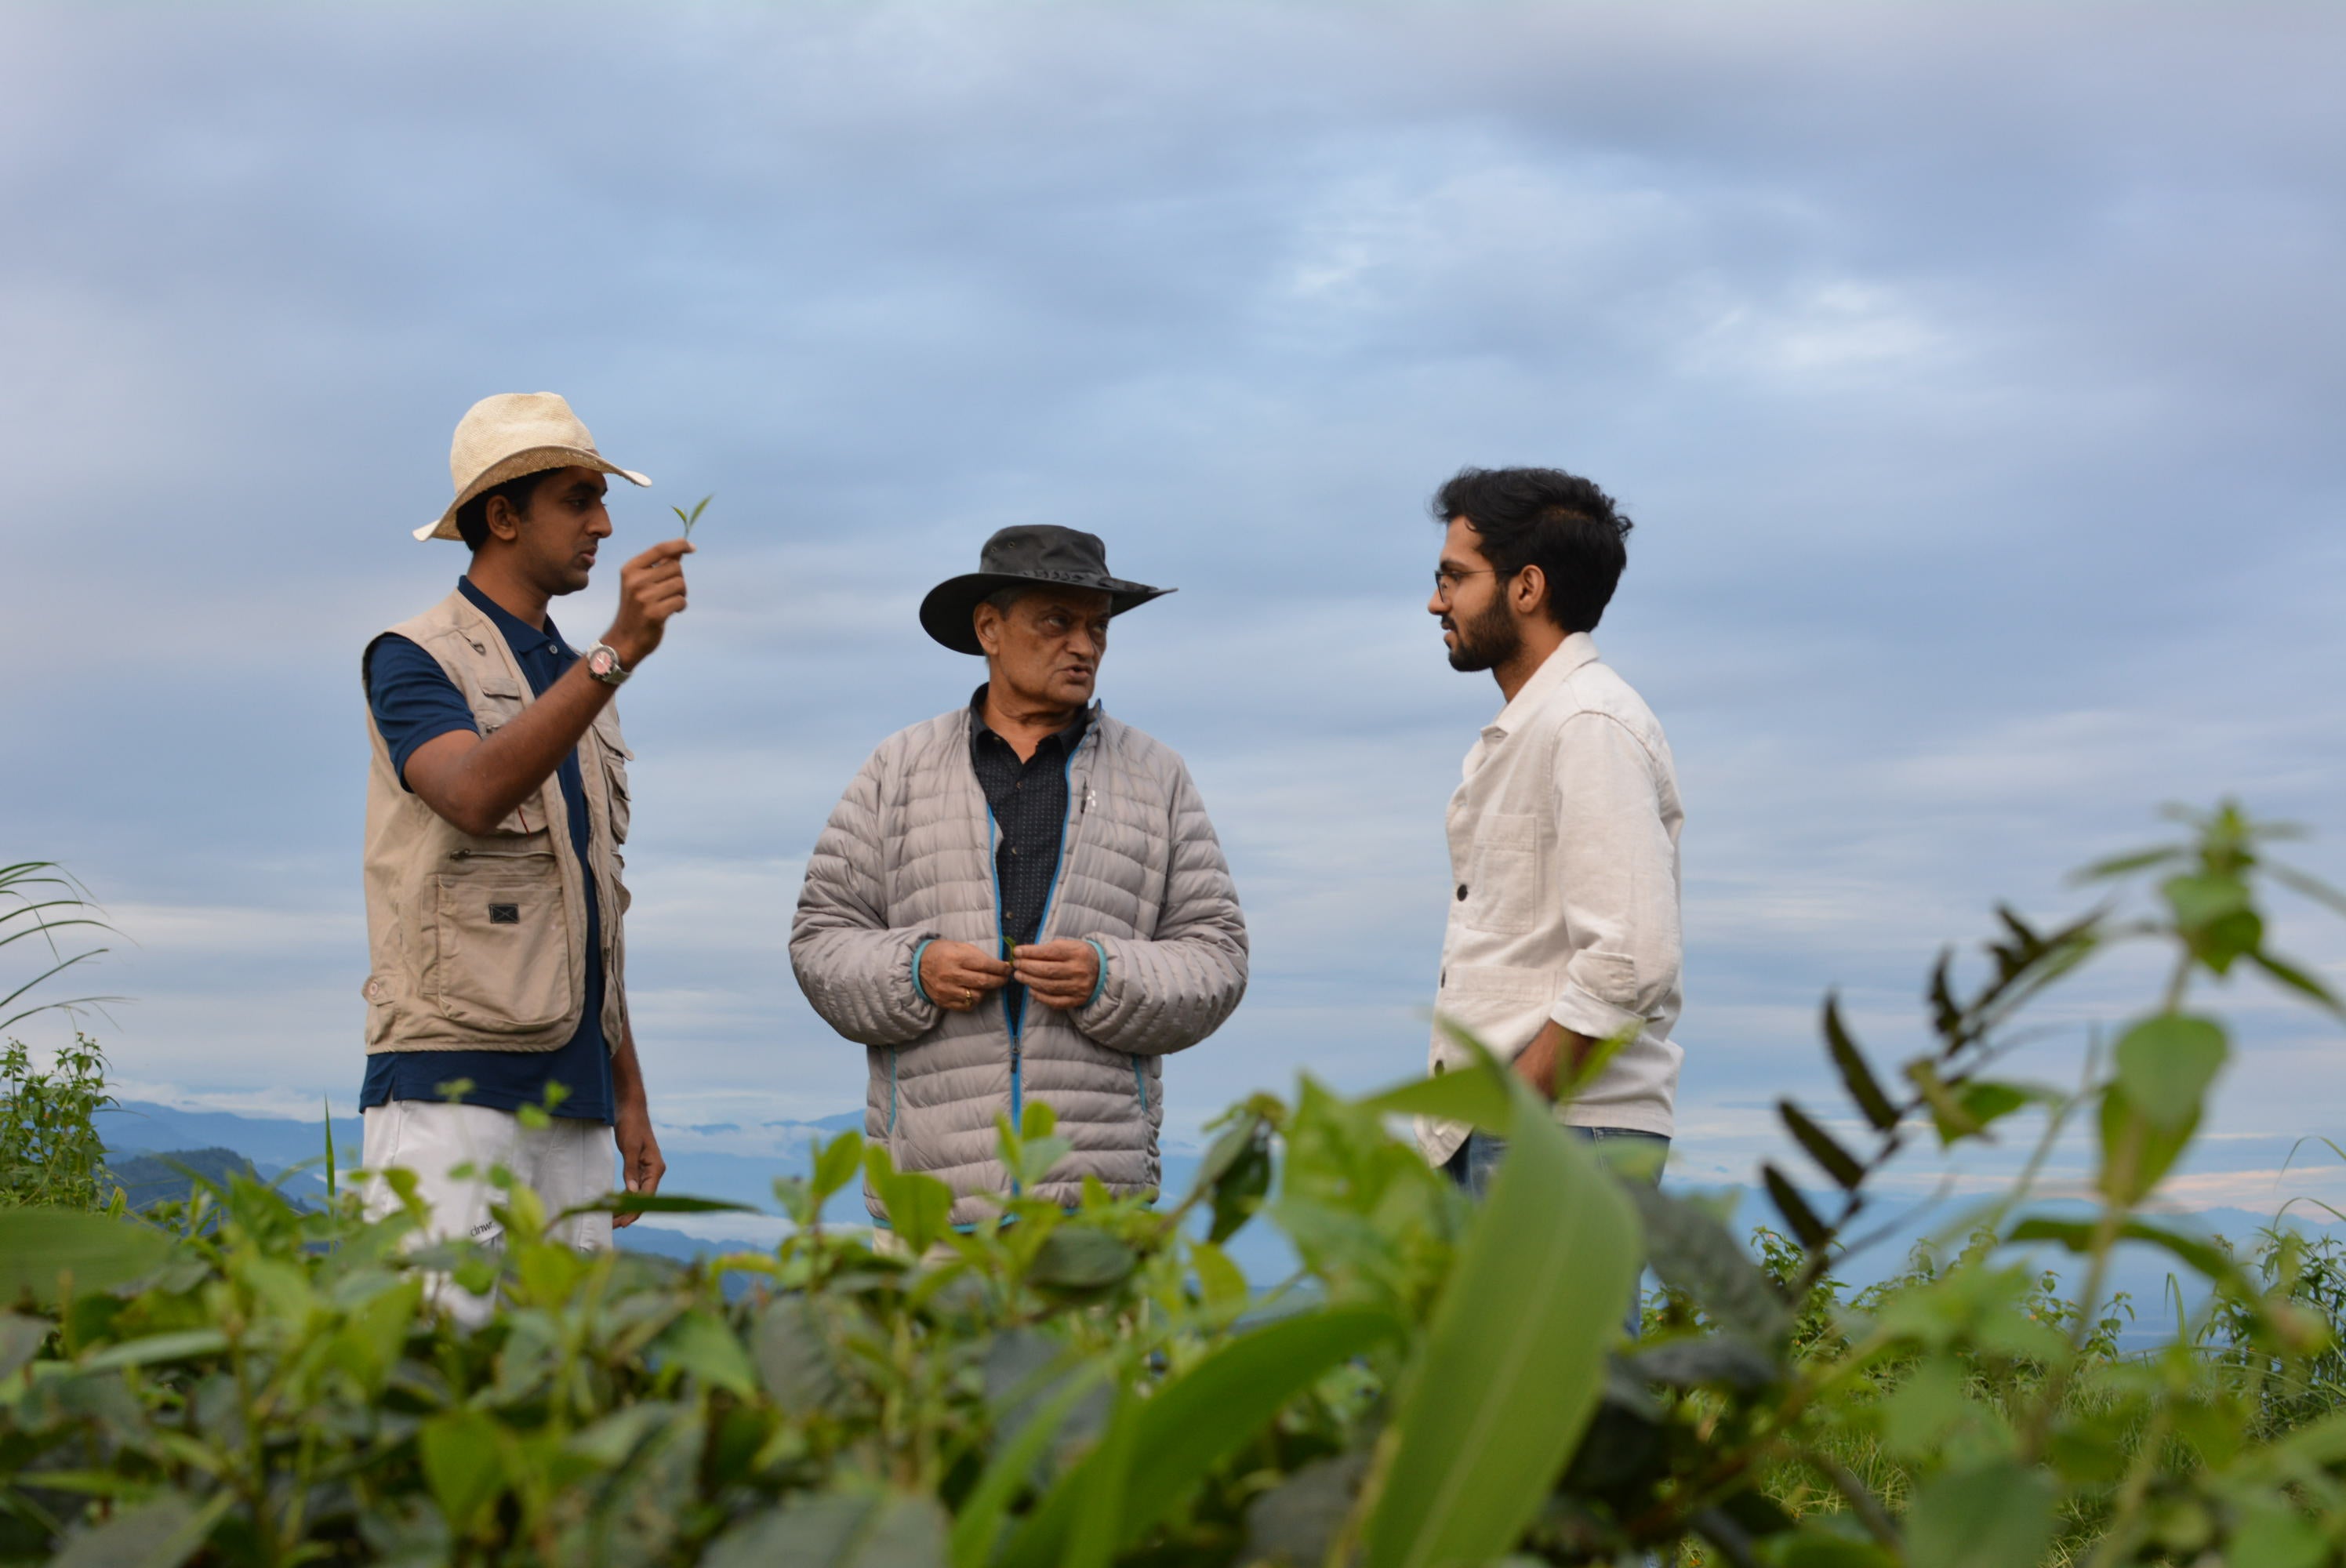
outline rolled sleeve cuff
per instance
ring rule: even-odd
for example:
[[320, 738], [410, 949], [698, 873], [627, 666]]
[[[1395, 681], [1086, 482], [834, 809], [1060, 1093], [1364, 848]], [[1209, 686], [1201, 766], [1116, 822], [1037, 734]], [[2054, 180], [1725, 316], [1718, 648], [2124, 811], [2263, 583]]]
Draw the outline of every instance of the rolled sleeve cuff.
[[1554, 1022], [1566, 1030], [1593, 1040], [1604, 1040], [1624, 1033], [1641, 1033], [1648, 1023], [1642, 1015], [1603, 1000], [1574, 983], [1567, 981], [1549, 1013]]

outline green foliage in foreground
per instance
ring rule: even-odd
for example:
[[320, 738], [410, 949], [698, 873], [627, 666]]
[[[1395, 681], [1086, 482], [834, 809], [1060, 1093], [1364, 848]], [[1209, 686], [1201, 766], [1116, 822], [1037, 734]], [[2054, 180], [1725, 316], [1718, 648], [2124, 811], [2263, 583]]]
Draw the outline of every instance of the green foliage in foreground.
[[[1074, 1213], [1013, 1199], [1005, 1226], [966, 1237], [944, 1228], [945, 1192], [847, 1135], [819, 1152], [812, 1179], [777, 1186], [799, 1229], [776, 1249], [692, 1266], [556, 1246], [536, 1195], [507, 1189], [505, 1247], [413, 1249], [413, 1208], [366, 1224], [347, 1194], [316, 1213], [240, 1178], [152, 1223], [50, 1207], [0, 1212], [0, 1558], [148, 1565], [306, 1562], [994, 1565], [1616, 1563], [1658, 1557], [1776, 1568], [2005, 1568], [2045, 1561], [2297, 1566], [2346, 1562], [2346, 1416], [2334, 1408], [2331, 1260], [2276, 1235], [2256, 1268], [2150, 1217], [2145, 1206], [2190, 1140], [2230, 1040], [2192, 995], [2208, 980], [2253, 967], [2334, 1012], [2319, 983], [2263, 948], [2261, 831], [2227, 808], [2157, 864], [2156, 912], [2038, 931], [2008, 913], [1975, 985], [1943, 962], [1931, 984], [1932, 1051], [1883, 1075], [1827, 1004], [1824, 1033], [1852, 1110], [1830, 1118], [1784, 1105], [1787, 1132], [1839, 1196], [1820, 1207], [1780, 1168], [1765, 1172], [1786, 1228], [1755, 1260], [1702, 1205], [1617, 1180], [1492, 1064], [1353, 1102], [1305, 1081], [1292, 1105], [1260, 1097], [1229, 1116], [1192, 1194], [1168, 1213], [1093, 1191]], [[2037, 1163], [2071, 1120], [2093, 1129], [2098, 1209], [2073, 1219], [2030, 1211], [2024, 1183], [1979, 1214], [1969, 1247], [1852, 1298], [1829, 1274], [1875, 1174], [1910, 1141], [1984, 1138], [2029, 1104], [2047, 1110]], [[2166, 943], [2171, 979], [2076, 1096], [2054, 1096], [1997, 1076], [2023, 1007], [2108, 944]], [[2103, 1283], [2122, 1239], [2159, 1247], [2210, 1289], [2209, 1306], [2157, 1350], [2118, 1355]], [[1471, 1207], [1388, 1127], [1397, 1113], [1448, 1115], [1506, 1132], [1514, 1148], [1486, 1201]], [[864, 1174], [885, 1194], [916, 1265], [818, 1225], [821, 1201]], [[1253, 1223], [1279, 1225], [1304, 1267], [1268, 1298], [1253, 1297], [1219, 1245]], [[1041, 1105], [1001, 1134], [1005, 1161], [1031, 1185], [1067, 1151]], [[1643, 1257], [1668, 1287], [1644, 1342], [1621, 1344], [1616, 1324]], [[487, 1327], [461, 1332], [429, 1305], [451, 1285], [504, 1293]], [[2049, 1246], [2076, 1253], [2082, 1287], [2068, 1296], [2018, 1253]], [[723, 1207], [614, 1196], [615, 1211]]]

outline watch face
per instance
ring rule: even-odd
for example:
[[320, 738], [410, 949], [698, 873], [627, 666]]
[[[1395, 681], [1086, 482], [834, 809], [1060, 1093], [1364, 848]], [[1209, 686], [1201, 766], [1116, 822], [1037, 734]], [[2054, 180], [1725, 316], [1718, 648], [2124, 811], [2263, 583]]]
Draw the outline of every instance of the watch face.
[[607, 677], [616, 666], [617, 660], [615, 653], [607, 647], [598, 647], [590, 654], [588, 662], [591, 673], [598, 677]]

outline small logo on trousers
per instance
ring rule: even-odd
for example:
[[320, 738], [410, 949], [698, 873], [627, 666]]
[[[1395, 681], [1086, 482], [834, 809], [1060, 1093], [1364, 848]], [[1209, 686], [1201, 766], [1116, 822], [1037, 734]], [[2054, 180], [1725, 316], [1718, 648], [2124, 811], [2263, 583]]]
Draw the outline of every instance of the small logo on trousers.
[[489, 907], [489, 921], [491, 924], [515, 925], [520, 923], [518, 905], [514, 903], [491, 903]]

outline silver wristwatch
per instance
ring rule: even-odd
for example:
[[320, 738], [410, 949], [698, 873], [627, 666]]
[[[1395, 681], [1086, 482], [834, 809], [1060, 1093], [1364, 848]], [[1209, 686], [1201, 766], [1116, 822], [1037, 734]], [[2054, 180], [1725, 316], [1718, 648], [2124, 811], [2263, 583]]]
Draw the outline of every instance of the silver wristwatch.
[[588, 673], [595, 678], [614, 687], [621, 686], [628, 679], [631, 673], [608, 644], [598, 642], [586, 652], [585, 661]]

